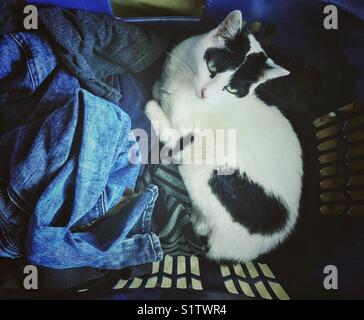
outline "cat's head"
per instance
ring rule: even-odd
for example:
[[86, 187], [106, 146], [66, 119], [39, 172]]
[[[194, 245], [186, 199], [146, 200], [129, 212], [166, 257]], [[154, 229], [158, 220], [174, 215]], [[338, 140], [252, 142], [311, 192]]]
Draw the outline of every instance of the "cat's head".
[[269, 80], [285, 76], [290, 72], [274, 63], [267, 55], [259, 43], [249, 31], [245, 30], [241, 12], [237, 10], [230, 13], [218, 27], [203, 35], [195, 38], [195, 44], [189, 48], [193, 52], [185, 53], [192, 61], [194, 68], [194, 72], [193, 76], [196, 96], [200, 99], [209, 102], [229, 101], [243, 98], [253, 93], [257, 86]]

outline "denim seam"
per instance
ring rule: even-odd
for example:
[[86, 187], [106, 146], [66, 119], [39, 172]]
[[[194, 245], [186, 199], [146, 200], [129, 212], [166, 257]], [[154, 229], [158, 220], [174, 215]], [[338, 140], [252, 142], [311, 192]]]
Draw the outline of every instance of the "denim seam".
[[13, 227], [10, 231], [8, 228], [8, 234], [3, 230], [8, 227], [9, 227], [9, 225], [5, 220], [6, 225], [4, 225], [4, 228], [0, 228], [1, 232], [1, 233], [6, 244], [6, 248], [11, 248], [11, 247], [15, 248], [19, 248], [16, 246], [20, 244], [19, 243], [15, 243], [17, 242], [13, 239], [13, 236], [18, 236], [21, 232], [23, 230], [19, 229], [14, 229]]
[[106, 205], [105, 201], [106, 203], [105, 196], [105, 190], [104, 190], [101, 195], [101, 217], [98, 218], [102, 218], [105, 217], [107, 211], [106, 210]]
[[[3, 237], [8, 244], [8, 238], [7, 238], [3, 228], [1, 227], [2, 225], [1, 220], [4, 220], [4, 217], [1, 213], [0, 218], [0, 229], [1, 233], [3, 236]], [[7, 221], [4, 222], [7, 223]]]
[[10, 35], [22, 50], [25, 56], [26, 61], [27, 65], [27, 67], [32, 83], [33, 89], [33, 93], [36, 89], [35, 80], [33, 74], [32, 69], [30, 65], [30, 58], [28, 55], [27, 51], [20, 41], [18, 40], [14, 34], [10, 33]]
[[3, 230], [3, 228], [0, 228], [1, 233], [3, 237], [6, 242], [6, 246], [3, 248], [4, 252], [8, 253], [8, 249], [9, 243], [7, 238]]
[[155, 186], [148, 186], [145, 191], [147, 192], [151, 192], [152, 194], [151, 199], [143, 213], [142, 228], [142, 233], [147, 235], [148, 240], [150, 244], [150, 246], [153, 252], [154, 256], [153, 260], [161, 260], [163, 257], [163, 251], [161, 247], [159, 238], [151, 231], [151, 224], [153, 212], [153, 210], [156, 200], [156, 196], [158, 196], [157, 187]]
[[[23, 199], [15, 192], [11, 186], [9, 186], [7, 190], [7, 193], [9, 198], [16, 207], [17, 207], [28, 216], [30, 216], [30, 213], [31, 209], [27, 204], [25, 200]], [[28, 210], [21, 205], [22, 202], [25, 207], [28, 207]]]
[[[34, 92], [36, 88], [35, 81], [32, 68], [31, 66], [32, 62], [30, 57], [29, 56], [25, 46], [26, 46], [26, 41], [23, 39], [17, 34], [10, 33], [10, 35], [22, 50], [25, 56], [27, 67], [32, 83], [33, 88], [33, 92]], [[27, 214], [29, 215], [29, 213], [14, 199], [20, 199], [27, 207], [31, 208], [31, 206], [27, 204], [27, 202], [19, 196], [12, 187], [8, 191], [9, 196], [17, 207], [18, 207]], [[55, 154], [54, 153], [53, 158], [49, 158], [52, 160], [59, 154]], [[20, 38], [21, 39], [17, 39], [17, 37], [20, 37]], [[29, 179], [31, 178], [30, 176]]]
[[6, 215], [5, 216], [1, 210], [0, 212], [0, 225], [1, 227], [1, 222], [2, 222], [9, 228], [6, 228], [12, 232], [20, 230], [19, 229], [16, 225], [7, 218]]
[[[12, 222], [7, 220], [5, 215], [0, 214], [0, 230], [6, 243], [5, 252], [8, 248], [10, 251], [12, 247], [16, 249], [16, 253], [19, 254], [21, 249], [15, 239], [18, 238], [21, 233], [24, 229], [21, 227], [19, 227]], [[7, 232], [4, 231], [6, 230]]]
[[[118, 135], [117, 140], [121, 150], [123, 150], [128, 141], [129, 133], [132, 132], [131, 129], [131, 120], [129, 116], [123, 117], [121, 119], [122, 113], [122, 111], [120, 114], [118, 109], [114, 109], [114, 111], [121, 125], [120, 130], [118, 130]], [[119, 149], [116, 146], [112, 159], [112, 166], [115, 163], [120, 155]], [[122, 134], [124, 130], [125, 126], [127, 129], [127, 134]], [[117, 106], [114, 103], [110, 102], [113, 106]]]
[[153, 251], [154, 256], [154, 260], [161, 260], [163, 257], [163, 251], [161, 247], [159, 238], [154, 234], [153, 233], [149, 233], [148, 235], [148, 239], [150, 243], [151, 247], [151, 248]]
[[149, 233], [151, 228], [151, 224], [150, 223], [152, 219], [153, 212], [153, 208], [156, 200], [155, 197], [157, 194], [157, 193], [154, 189], [154, 188], [149, 186], [145, 191], [147, 192], [151, 192], [152, 194], [150, 201], [148, 203], [147, 207], [144, 209], [142, 221], [142, 233]]

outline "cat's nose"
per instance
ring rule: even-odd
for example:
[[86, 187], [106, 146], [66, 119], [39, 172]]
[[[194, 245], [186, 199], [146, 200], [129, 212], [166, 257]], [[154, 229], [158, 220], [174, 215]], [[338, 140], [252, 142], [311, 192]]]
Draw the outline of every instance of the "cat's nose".
[[200, 94], [201, 99], [206, 99], [207, 98], [206, 89], [207, 88], [205, 88], [201, 90], [201, 96]]

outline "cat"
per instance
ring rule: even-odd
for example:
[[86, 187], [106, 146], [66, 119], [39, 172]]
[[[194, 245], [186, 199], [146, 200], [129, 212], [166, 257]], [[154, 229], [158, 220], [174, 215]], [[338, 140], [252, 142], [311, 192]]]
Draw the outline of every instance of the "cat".
[[[220, 162], [205, 164], [179, 164], [179, 171], [191, 199], [193, 210], [191, 218], [195, 231], [207, 239], [208, 257], [216, 261], [224, 261], [247, 262], [269, 252], [281, 244], [292, 232], [297, 222], [302, 189], [303, 167], [302, 149], [299, 139], [290, 122], [277, 106], [265, 101], [257, 92], [260, 85], [291, 74], [287, 70], [273, 62], [256, 39], [245, 27], [241, 12], [236, 10], [229, 14], [218, 27], [207, 33], [186, 39], [174, 48], [165, 63], [161, 78], [154, 86], [154, 99], [146, 103], [145, 112], [154, 125], [158, 122], [159, 132], [175, 130], [178, 134], [173, 137], [159, 134], [160, 141], [173, 149], [187, 131], [196, 138], [179, 153], [183, 156], [202, 146], [195, 146], [198, 129], [236, 129], [236, 160], [225, 163]], [[221, 174], [220, 169], [222, 165], [230, 169], [229, 174]]]

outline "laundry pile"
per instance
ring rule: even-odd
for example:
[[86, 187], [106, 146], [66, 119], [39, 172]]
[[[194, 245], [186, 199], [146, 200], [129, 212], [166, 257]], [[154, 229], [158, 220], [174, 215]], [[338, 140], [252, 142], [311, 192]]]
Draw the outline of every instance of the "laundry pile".
[[[138, 181], [146, 181], [142, 159], [149, 155], [142, 153], [132, 129], [143, 129], [150, 137], [151, 125], [142, 111], [157, 73], [152, 65], [164, 54], [169, 43], [167, 33], [128, 24], [108, 16], [48, 7], [39, 8], [40, 30], [24, 31], [22, 25], [22, 1], [6, 0], [0, 4], [0, 237], [0, 262], [18, 259], [51, 270], [73, 270], [84, 267], [107, 270], [122, 270], [128, 267], [145, 265], [162, 259], [163, 253], [160, 239], [153, 229], [152, 215], [158, 196], [158, 187], [151, 178], [148, 184], [139, 183], [139, 189], [134, 190]], [[158, 232], [163, 231], [168, 223], [170, 212], [164, 207], [163, 219], [159, 221]], [[184, 220], [188, 219], [189, 212], [184, 211]], [[186, 194], [182, 183], [182, 192], [186, 198]], [[177, 237], [185, 232], [181, 229]]]

